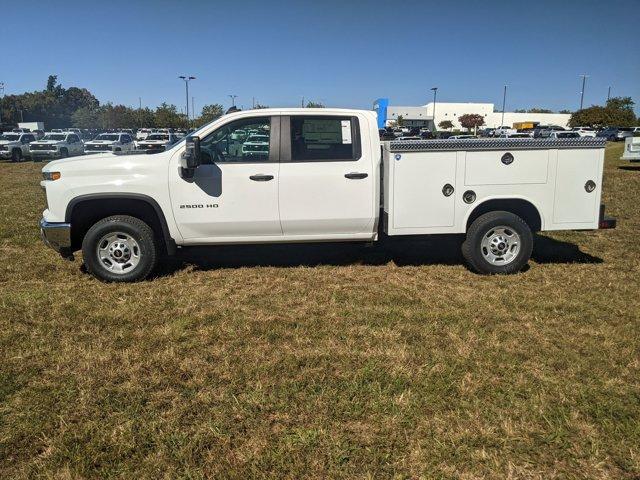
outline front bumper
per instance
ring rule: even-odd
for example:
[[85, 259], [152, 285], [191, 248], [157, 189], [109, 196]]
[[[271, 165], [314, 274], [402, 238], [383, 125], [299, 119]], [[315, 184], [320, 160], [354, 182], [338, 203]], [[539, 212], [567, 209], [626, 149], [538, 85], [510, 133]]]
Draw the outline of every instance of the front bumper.
[[48, 246], [57, 252], [66, 256], [70, 253], [71, 241], [71, 224], [67, 223], [55, 223], [47, 222], [43, 217], [40, 221], [40, 231], [43, 242]]
[[59, 155], [59, 151], [55, 150], [56, 151], [46, 150], [31, 150], [29, 155], [33, 158], [57, 158]]
[[0, 158], [4, 158], [6, 159], [11, 158], [12, 154], [12, 152], [7, 150], [0, 150]]

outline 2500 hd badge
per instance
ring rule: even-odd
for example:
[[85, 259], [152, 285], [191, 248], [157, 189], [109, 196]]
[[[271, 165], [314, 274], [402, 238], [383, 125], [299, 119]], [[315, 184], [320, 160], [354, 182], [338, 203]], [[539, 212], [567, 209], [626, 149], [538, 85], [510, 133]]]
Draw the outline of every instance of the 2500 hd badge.
[[189, 209], [210, 208], [218, 208], [218, 204], [188, 204], [184, 205], [180, 205], [179, 208], [182, 209]]

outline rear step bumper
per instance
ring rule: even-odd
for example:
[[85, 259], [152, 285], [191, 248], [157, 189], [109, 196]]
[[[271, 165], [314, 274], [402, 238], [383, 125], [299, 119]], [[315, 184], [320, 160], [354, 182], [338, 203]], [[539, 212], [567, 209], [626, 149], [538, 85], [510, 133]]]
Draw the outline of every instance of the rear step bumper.
[[616, 218], [610, 216], [606, 216], [604, 212], [605, 212], [605, 205], [601, 203], [600, 210], [598, 228], [601, 229], [612, 229], [616, 228], [617, 221]]

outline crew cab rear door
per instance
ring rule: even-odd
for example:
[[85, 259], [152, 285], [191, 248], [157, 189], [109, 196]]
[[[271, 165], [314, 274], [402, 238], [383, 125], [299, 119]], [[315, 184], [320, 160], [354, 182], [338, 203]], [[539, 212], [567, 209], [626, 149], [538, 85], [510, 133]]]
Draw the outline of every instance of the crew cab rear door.
[[363, 132], [369, 132], [366, 117], [314, 113], [298, 115], [282, 116], [281, 123], [279, 193], [280, 222], [284, 236], [326, 237], [372, 232], [377, 207], [375, 186], [376, 178], [373, 170], [374, 160], [370, 142], [363, 141]]

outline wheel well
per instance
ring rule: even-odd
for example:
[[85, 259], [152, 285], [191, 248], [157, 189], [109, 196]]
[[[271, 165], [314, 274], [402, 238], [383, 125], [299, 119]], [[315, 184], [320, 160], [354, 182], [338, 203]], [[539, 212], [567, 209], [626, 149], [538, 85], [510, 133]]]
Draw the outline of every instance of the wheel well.
[[106, 197], [84, 199], [69, 205], [66, 216], [66, 221], [71, 223], [71, 247], [73, 251], [80, 249], [84, 238], [89, 228], [101, 219], [114, 215], [127, 215], [138, 218], [146, 223], [151, 227], [162, 250], [167, 253], [173, 253], [175, 245], [169, 234], [164, 217], [158, 207], [147, 200], [142, 198], [118, 197]]
[[526, 222], [533, 232], [540, 231], [542, 226], [541, 216], [537, 208], [531, 202], [521, 199], [494, 199], [482, 203], [473, 210], [467, 221], [466, 228], [467, 230], [474, 221], [483, 214], [493, 211], [507, 211], [519, 216]]

